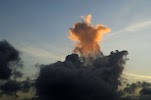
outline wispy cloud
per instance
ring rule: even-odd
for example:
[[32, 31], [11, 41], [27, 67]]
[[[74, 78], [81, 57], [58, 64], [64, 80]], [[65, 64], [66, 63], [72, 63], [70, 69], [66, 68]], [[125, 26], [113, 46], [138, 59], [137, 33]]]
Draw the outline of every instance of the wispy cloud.
[[21, 48], [21, 51], [35, 57], [42, 58], [49, 59], [53, 58], [51, 59], [56, 59], [60, 60], [60, 58], [63, 58], [52, 53], [40, 48], [30, 47], [23, 47], [25, 48]]
[[132, 78], [133, 77], [134, 78], [135, 76], [135, 79], [145, 79], [143, 80], [147, 79], [151, 79], [151, 76], [142, 75], [130, 73], [123, 73], [127, 76], [130, 76]]
[[151, 20], [146, 20], [148, 21], [143, 21], [131, 24], [128, 26], [118, 31], [114, 32], [108, 36], [116, 35], [123, 32], [134, 32], [144, 30], [144, 29], [149, 27], [150, 25], [151, 27]]
[[126, 28], [125, 27], [125, 31], [136, 31], [143, 30], [145, 28], [149, 28], [147, 27], [151, 26], [151, 20], [147, 20], [149, 21], [146, 21], [135, 23], [131, 25]]

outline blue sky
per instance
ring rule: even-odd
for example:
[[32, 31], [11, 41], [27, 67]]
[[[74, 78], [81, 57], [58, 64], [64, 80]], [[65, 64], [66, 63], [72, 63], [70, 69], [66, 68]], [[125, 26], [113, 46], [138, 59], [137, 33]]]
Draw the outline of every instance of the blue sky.
[[104, 36], [103, 42], [100, 43], [103, 53], [107, 55], [114, 50], [128, 50], [129, 52], [128, 58], [130, 59], [127, 63], [126, 67], [125, 72], [132, 76], [131, 72], [135, 76], [143, 76], [147, 77], [151, 76], [151, 65], [150, 61], [151, 57], [151, 21], [151, 0], [89, 0], [30, 0], [0, 0], [0, 39], [5, 39], [7, 40], [22, 52], [22, 57], [25, 63], [25, 71], [30, 73], [34, 70], [32, 66], [36, 63], [48, 64], [59, 60], [64, 60], [65, 56], [71, 53], [73, 48], [75, 44], [67, 38], [69, 29], [76, 22], [81, 20], [81, 16], [85, 16], [92, 13], [92, 25], [99, 24], [106, 25], [112, 29], [112, 31]]

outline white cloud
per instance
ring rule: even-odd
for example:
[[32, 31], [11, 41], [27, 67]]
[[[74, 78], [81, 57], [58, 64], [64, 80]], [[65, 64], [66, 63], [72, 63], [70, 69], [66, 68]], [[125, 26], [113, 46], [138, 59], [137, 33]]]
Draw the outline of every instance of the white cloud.
[[119, 34], [123, 32], [134, 32], [142, 30], [144, 30], [144, 29], [149, 27], [150, 25], [151, 27], [151, 20], [146, 20], [148, 21], [145, 21], [134, 23], [118, 31], [114, 32], [113, 32], [107, 36], [111, 36]]
[[30, 47], [25, 47], [20, 49], [22, 50], [20, 51], [24, 51], [23, 52], [35, 57], [42, 58], [49, 59], [53, 58], [51, 59], [56, 59], [60, 60], [60, 56], [58, 56], [45, 50], [40, 48]]
[[151, 20], [147, 21], [145, 21], [136, 23], [131, 25], [126, 28], [125, 27], [125, 31], [136, 31], [143, 30], [145, 28], [149, 28], [147, 27], [151, 26]]

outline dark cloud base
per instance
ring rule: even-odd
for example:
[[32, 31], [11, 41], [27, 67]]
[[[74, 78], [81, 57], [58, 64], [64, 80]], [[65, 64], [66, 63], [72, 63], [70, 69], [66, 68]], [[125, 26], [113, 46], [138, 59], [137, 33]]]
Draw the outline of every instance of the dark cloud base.
[[95, 60], [92, 65], [85, 65], [84, 62], [80, 62], [80, 60], [77, 54], [72, 54], [67, 56], [65, 61], [63, 62], [59, 61], [55, 63], [48, 65], [43, 65], [40, 71], [39, 77], [38, 77], [36, 81], [36, 85], [37, 95], [43, 100], [47, 99], [46, 100], [50, 99], [55, 100], [61, 100], [59, 99], [66, 100], [120, 100], [120, 96], [118, 93], [117, 88], [119, 84], [120, 86], [120, 79], [119, 81], [120, 75], [121, 75], [123, 70], [123, 66], [125, 63], [126, 59], [122, 59], [128, 54], [127, 51], [115, 51], [117, 52], [113, 52], [108, 56], [101, 57]]
[[0, 42], [0, 93], [1, 95], [5, 94], [9, 96], [16, 95], [17, 97], [16, 93], [19, 91], [27, 92], [29, 91], [31, 87], [30, 78], [28, 78], [22, 81], [19, 80], [19, 78], [22, 78], [23, 74], [21, 69], [23, 68], [23, 63], [20, 57], [20, 52], [16, 49], [9, 43], [5, 40], [1, 41]]

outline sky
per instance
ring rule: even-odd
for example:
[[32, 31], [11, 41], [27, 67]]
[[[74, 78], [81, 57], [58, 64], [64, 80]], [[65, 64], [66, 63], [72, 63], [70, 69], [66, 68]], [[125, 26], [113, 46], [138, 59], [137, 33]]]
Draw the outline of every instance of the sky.
[[143, 79], [151, 79], [151, 62], [150, 64], [151, 55], [150, 50], [151, 52], [151, 33], [150, 35], [151, 29], [151, 1], [149, 0], [87, 0], [33, 0], [0, 0], [0, 40], [6, 39], [8, 41], [21, 52], [21, 56], [24, 62], [25, 66], [24, 70], [28, 73], [32, 73], [35, 70], [33, 66], [37, 63], [44, 64], [49, 64], [59, 60], [63, 61], [65, 59], [66, 55], [71, 54], [73, 49], [75, 45], [72, 41], [68, 39], [69, 32], [69, 28], [73, 26], [75, 22], [81, 21], [81, 16], [86, 16], [91, 13], [92, 15], [91, 25], [101, 24], [105, 25], [111, 28], [111, 32], [107, 34], [103, 37], [103, 42], [100, 42], [101, 49], [106, 56], [112, 51], [117, 50], [128, 50], [129, 54], [128, 57], [129, 59], [125, 67], [125, 73], [130, 77], [135, 77]]

